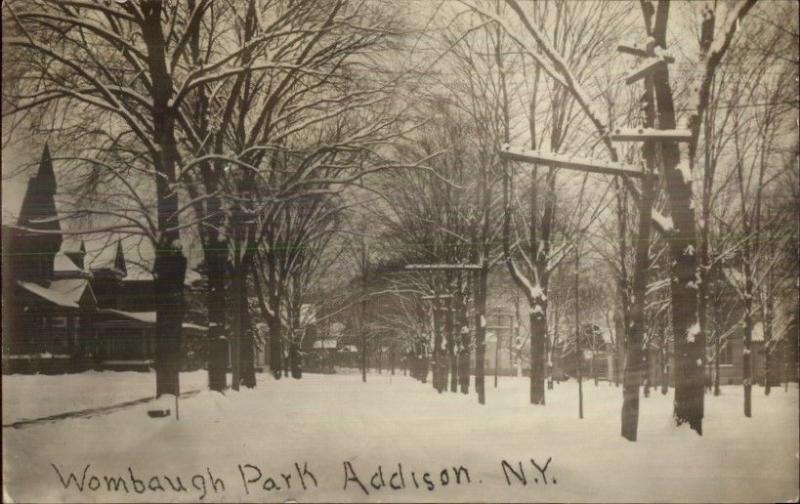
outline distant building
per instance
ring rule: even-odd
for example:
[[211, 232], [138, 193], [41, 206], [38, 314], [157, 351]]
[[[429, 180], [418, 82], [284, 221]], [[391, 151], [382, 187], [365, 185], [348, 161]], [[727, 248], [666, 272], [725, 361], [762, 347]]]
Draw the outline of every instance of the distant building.
[[[56, 182], [49, 150], [45, 146], [37, 175], [30, 179], [16, 225], [2, 224], [2, 328], [3, 372], [59, 372], [78, 371], [90, 368], [115, 369], [147, 369], [154, 364], [155, 346], [155, 300], [152, 276], [145, 271], [131, 277], [120, 241], [103, 251], [88, 265], [84, 242], [75, 250], [62, 250], [64, 240], [55, 204]], [[182, 328], [186, 348], [184, 365], [196, 366], [201, 359], [194, 348], [202, 347], [191, 342], [203, 337], [206, 329], [186, 322]]]
[[[300, 308], [298, 330], [301, 335], [301, 357], [306, 360], [310, 352], [314, 349], [317, 338], [317, 309], [313, 304], [303, 303]], [[269, 366], [271, 361], [270, 350], [270, 338], [268, 326], [264, 321], [255, 324], [256, 345], [254, 354], [255, 364], [257, 368], [263, 369]], [[289, 317], [284, 308], [282, 312], [283, 326], [283, 347], [284, 353], [288, 352], [288, 339], [290, 328]], [[252, 306], [258, 306], [257, 298], [253, 298], [249, 301]]]
[[[743, 367], [744, 332], [743, 327], [736, 327], [720, 344], [719, 385], [742, 385], [744, 375]], [[797, 382], [797, 361], [786, 356], [787, 345], [796, 344], [796, 340], [792, 343], [790, 334], [775, 334], [776, 341], [771, 345], [770, 384], [775, 386], [781, 382], [781, 378]], [[752, 376], [754, 384], [762, 385], [766, 384], [767, 374], [766, 357], [768, 344], [765, 340], [763, 322], [756, 322], [753, 326], [751, 348]], [[669, 385], [673, 385], [674, 358], [673, 345], [669, 342], [666, 354], [663, 358], [660, 349], [655, 346], [649, 348], [650, 369], [649, 378], [652, 385], [658, 385], [663, 381], [662, 360], [666, 360], [666, 370]], [[707, 367], [706, 376], [708, 383], [712, 383], [714, 370], [713, 347], [707, 351]], [[794, 335], [797, 339], [795, 324], [794, 329], [787, 327], [787, 331], [795, 330]]]

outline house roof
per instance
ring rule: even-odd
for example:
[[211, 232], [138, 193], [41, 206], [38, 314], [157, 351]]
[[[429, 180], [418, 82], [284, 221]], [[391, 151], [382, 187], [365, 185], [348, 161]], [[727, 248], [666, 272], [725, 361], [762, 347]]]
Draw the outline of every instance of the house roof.
[[137, 263], [131, 263], [126, 265], [127, 272], [126, 281], [152, 281], [154, 278], [151, 272], [141, 265]]
[[[20, 226], [31, 228], [38, 230], [59, 231], [60, 225], [54, 199], [56, 192], [56, 181], [48, 146], [45, 145], [42, 154], [37, 174], [29, 180], [19, 213], [18, 222]], [[61, 236], [57, 235], [60, 243]]]
[[[108, 308], [99, 310], [100, 313], [115, 315], [149, 325], [155, 325], [156, 321], [156, 312], [154, 311], [137, 312], [112, 309]], [[207, 328], [199, 325], [185, 322], [181, 325], [185, 329], [190, 329], [203, 332], [207, 331]]]
[[337, 339], [321, 339], [313, 342], [313, 349], [337, 349]]
[[753, 326], [751, 337], [753, 342], [764, 342], [764, 328], [762, 322], [756, 322]]
[[90, 285], [89, 281], [86, 279], [77, 278], [75, 279], [69, 279], [55, 280], [51, 282], [49, 289], [56, 292], [67, 298], [72, 302], [76, 304], [79, 304], [85, 293], [89, 293], [96, 305], [96, 299]]
[[87, 253], [87, 258], [86, 263], [91, 271], [98, 271], [102, 270], [115, 271], [123, 277], [127, 275], [127, 266], [120, 240], [114, 245], [108, 244], [104, 245], [101, 249]]
[[102, 313], [117, 315], [129, 319], [149, 324], [156, 324], [156, 311], [136, 312], [119, 310], [108, 308], [99, 310]]
[[17, 284], [24, 289], [40, 298], [45, 300], [58, 306], [69, 308], [79, 308], [78, 303], [72, 300], [71, 296], [50, 288], [45, 287], [39, 284], [32, 282], [17, 281]]
[[54, 262], [54, 272], [59, 273], [81, 273], [82, 271], [75, 263], [74, 261], [67, 256], [65, 252], [59, 252], [55, 255]]

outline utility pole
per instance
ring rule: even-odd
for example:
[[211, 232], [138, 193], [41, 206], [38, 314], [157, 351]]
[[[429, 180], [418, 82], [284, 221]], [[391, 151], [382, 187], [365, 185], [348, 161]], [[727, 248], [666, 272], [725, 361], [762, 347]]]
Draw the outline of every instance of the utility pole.
[[495, 350], [494, 373], [494, 388], [497, 389], [498, 387], [498, 362], [499, 358], [500, 338], [500, 333], [495, 333]]
[[362, 236], [362, 292], [360, 325], [361, 333], [361, 354], [362, 382], [366, 383], [367, 379], [367, 353], [366, 316], [367, 301], [368, 281], [368, 272], [369, 268], [368, 249], [366, 241]]
[[492, 330], [495, 335], [496, 342], [495, 351], [494, 378], [494, 388], [498, 387], [499, 364], [500, 350], [502, 343], [502, 332], [508, 330], [508, 340], [509, 362], [511, 365], [513, 348], [514, 324], [514, 314], [504, 314], [498, 315], [498, 319], [508, 317], [508, 325], [487, 326], [487, 330]]
[[234, 271], [238, 273], [234, 275], [232, 280], [234, 295], [232, 330], [232, 338], [230, 347], [231, 355], [232, 381], [231, 386], [234, 391], [238, 391], [240, 387], [241, 375], [241, 338], [242, 328], [241, 306], [242, 296], [246, 296], [244, 291], [246, 288], [246, 279], [242, 278], [243, 274], [242, 261], [242, 245], [244, 241], [244, 220], [243, 211], [240, 205], [236, 205], [233, 211], [233, 222], [235, 246], [234, 247]]
[[[457, 393], [458, 365], [455, 353], [456, 340], [455, 331], [455, 320], [454, 313], [455, 309], [453, 305], [453, 299], [452, 297], [447, 300], [446, 307], [445, 329], [447, 352], [447, 361], [449, 362], [450, 374], [450, 392]], [[447, 374], [445, 371], [443, 387], [447, 389], [448, 383]]]
[[583, 359], [581, 343], [580, 318], [579, 293], [579, 260], [580, 258], [579, 245], [576, 241], [575, 249], [575, 309], [576, 343], [577, 380], [578, 384], [579, 406], [579, 418], [583, 420], [583, 404], [582, 381], [582, 363]]

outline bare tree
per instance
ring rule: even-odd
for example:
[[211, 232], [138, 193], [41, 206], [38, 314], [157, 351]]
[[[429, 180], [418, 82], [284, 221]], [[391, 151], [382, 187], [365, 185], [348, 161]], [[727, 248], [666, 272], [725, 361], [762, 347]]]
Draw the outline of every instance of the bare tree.
[[[82, 117], [95, 124], [108, 124], [107, 128], [87, 127], [79, 121], [60, 121], [62, 134], [73, 135], [74, 158], [92, 159], [99, 172], [113, 173], [147, 212], [119, 214], [120, 218], [141, 228], [150, 238], [155, 254], [153, 268], [157, 313], [157, 395], [179, 393], [180, 338], [184, 307], [183, 289], [187, 260], [181, 249], [180, 232], [186, 226], [178, 221], [185, 208], [179, 201], [180, 187], [193, 160], [180, 151], [178, 138], [189, 133], [184, 115], [188, 95], [205, 84], [222, 82], [247, 70], [230, 64], [237, 53], [211, 55], [204, 65], [195, 65], [190, 56], [190, 40], [199, 22], [207, 13], [208, 2], [167, 4], [157, 1], [113, 3], [47, 1], [34, 4], [7, 1], [3, 9], [14, 22], [15, 36], [4, 39], [4, 45], [16, 48], [38, 63], [27, 67], [20, 77], [21, 84], [7, 100], [13, 104], [8, 114], [49, 113], [63, 117]], [[135, 177], [150, 177], [155, 209], [147, 206], [148, 196], [142, 194], [135, 180], [127, 181], [129, 165], [120, 163], [122, 154], [133, 162]], [[211, 39], [225, 27], [211, 22], [208, 26]]]

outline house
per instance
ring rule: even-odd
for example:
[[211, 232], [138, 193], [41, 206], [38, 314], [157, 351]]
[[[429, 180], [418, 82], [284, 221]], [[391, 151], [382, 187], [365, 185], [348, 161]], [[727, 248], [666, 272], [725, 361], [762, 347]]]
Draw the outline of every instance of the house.
[[[719, 385], [739, 385], [743, 383], [744, 328], [739, 325], [729, 332], [721, 341], [719, 359]], [[752, 376], [754, 384], [764, 385], [767, 377], [766, 355], [768, 343], [765, 339], [763, 323], [759, 321], [754, 324], [751, 336], [751, 348]], [[659, 384], [663, 381], [661, 361], [666, 358], [665, 370], [668, 374], [668, 384], [673, 385], [674, 356], [672, 342], [668, 342], [666, 355], [662, 357], [660, 348], [654, 344], [649, 347], [649, 377], [651, 384]], [[797, 381], [797, 365], [786, 366], [785, 346], [771, 346], [770, 385], [780, 384], [784, 371], [788, 380]], [[707, 368], [706, 373], [707, 383], [713, 383], [714, 363], [714, 346], [709, 342], [707, 350]], [[790, 341], [790, 334], [778, 334], [774, 335], [785, 343]], [[785, 331], [792, 331], [791, 327], [785, 327]]]
[[[598, 325], [591, 323], [585, 323], [582, 328], [580, 363], [582, 379], [587, 380], [593, 379], [614, 382], [619, 361], [619, 347], [612, 339], [609, 332], [604, 330]], [[552, 353], [560, 357], [556, 367], [562, 369], [565, 376], [577, 377], [578, 361], [576, 354], [575, 333], [573, 326], [568, 337], [559, 342], [559, 348]]]
[[[2, 296], [3, 318], [2, 328], [3, 372], [37, 372], [54, 373], [84, 370], [90, 368], [113, 369], [147, 369], [153, 365], [155, 352], [155, 300], [152, 275], [143, 271], [131, 277], [121, 242], [105, 248], [89, 261], [84, 242], [71, 251], [66, 245], [55, 204], [56, 182], [49, 150], [45, 146], [37, 174], [29, 181], [16, 224], [2, 224]], [[206, 328], [186, 323], [182, 329], [186, 348], [194, 346], [191, 342], [204, 338]], [[197, 366], [196, 352], [187, 350], [183, 364]]]
[[[494, 307], [487, 310], [484, 362], [484, 372], [488, 375], [496, 374], [501, 375], [517, 375], [517, 368], [522, 366], [522, 361], [525, 360], [527, 367], [527, 359], [520, 358], [520, 342], [516, 335], [516, 323], [514, 314], [509, 311], [499, 307]], [[471, 366], [474, 371], [475, 357], [474, 352], [471, 356]]]

